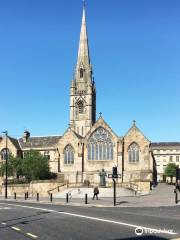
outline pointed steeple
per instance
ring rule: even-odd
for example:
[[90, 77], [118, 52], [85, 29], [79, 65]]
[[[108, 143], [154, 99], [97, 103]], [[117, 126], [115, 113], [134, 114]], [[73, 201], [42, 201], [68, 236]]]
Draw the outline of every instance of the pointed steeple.
[[83, 9], [82, 22], [80, 36], [79, 47], [77, 63], [77, 67], [79, 67], [79, 68], [83, 65], [84, 67], [88, 67], [90, 64], [89, 48], [88, 43], [87, 29], [86, 22], [86, 21], [85, 4], [84, 2]]
[[72, 129], [78, 134], [84, 137], [96, 121], [96, 91], [95, 84], [93, 76], [92, 67], [90, 63], [89, 49], [87, 31], [86, 22], [85, 3], [83, 7], [82, 22], [80, 36], [77, 64], [75, 70], [70, 89], [70, 124]]

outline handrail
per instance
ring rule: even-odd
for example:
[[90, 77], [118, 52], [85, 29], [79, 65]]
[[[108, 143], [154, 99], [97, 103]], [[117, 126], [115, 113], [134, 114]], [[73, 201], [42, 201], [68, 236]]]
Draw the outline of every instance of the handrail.
[[61, 185], [59, 185], [54, 188], [50, 189], [47, 191], [47, 192], [49, 196], [51, 192], [57, 189], [59, 193], [59, 188], [65, 186], [66, 184], [68, 188], [68, 183], [67, 182], [65, 183], [61, 183]]
[[138, 184], [132, 183], [134, 182], [129, 182], [128, 184], [127, 182], [126, 188], [130, 190], [134, 191], [134, 192], [136, 196], [138, 192], [140, 195], [141, 191], [139, 188]]

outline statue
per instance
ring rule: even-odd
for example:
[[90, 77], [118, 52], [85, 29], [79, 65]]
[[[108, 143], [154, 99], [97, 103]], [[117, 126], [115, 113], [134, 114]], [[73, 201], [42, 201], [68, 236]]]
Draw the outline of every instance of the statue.
[[100, 186], [101, 186], [105, 187], [106, 185], [106, 177], [107, 175], [105, 171], [104, 170], [103, 168], [102, 170], [99, 174], [100, 178]]

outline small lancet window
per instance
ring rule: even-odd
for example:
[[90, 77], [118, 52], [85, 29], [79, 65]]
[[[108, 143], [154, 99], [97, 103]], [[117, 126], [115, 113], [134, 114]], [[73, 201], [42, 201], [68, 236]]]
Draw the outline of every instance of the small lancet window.
[[84, 72], [83, 68], [80, 68], [80, 78], [83, 78]]
[[8, 148], [4, 148], [4, 150], [3, 148], [0, 154], [1, 156], [1, 160], [6, 160], [6, 157], [8, 161], [9, 160], [10, 154], [10, 152]]
[[64, 150], [64, 164], [74, 164], [74, 151], [71, 145], [67, 145]]
[[84, 111], [84, 105], [82, 101], [79, 101], [78, 104], [78, 110], [79, 114], [82, 114]]

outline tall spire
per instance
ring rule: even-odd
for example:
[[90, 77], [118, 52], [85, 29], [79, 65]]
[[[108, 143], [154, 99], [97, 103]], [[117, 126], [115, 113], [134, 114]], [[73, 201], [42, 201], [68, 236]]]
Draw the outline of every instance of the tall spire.
[[86, 24], [85, 1], [83, 1], [83, 7], [82, 22], [80, 36], [78, 56], [77, 63], [73, 78], [71, 83], [70, 92], [70, 123], [71, 127], [75, 132], [84, 137], [94, 124], [96, 120], [96, 90], [93, 75], [92, 67], [90, 63], [89, 50]]
[[83, 1], [83, 10], [82, 21], [80, 37], [79, 46], [78, 56], [77, 65], [79, 68], [83, 63], [84, 67], [86, 66], [89, 66], [90, 64], [89, 50], [88, 41], [87, 31], [86, 22], [85, 4], [85, 1]]

